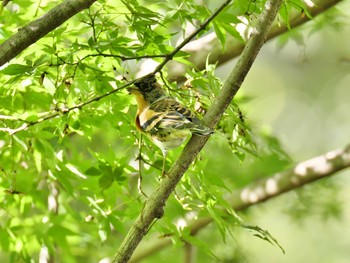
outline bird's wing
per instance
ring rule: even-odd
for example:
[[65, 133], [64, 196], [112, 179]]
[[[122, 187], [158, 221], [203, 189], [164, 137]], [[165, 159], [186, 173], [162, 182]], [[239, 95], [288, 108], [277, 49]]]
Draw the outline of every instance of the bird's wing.
[[160, 131], [170, 132], [176, 130], [181, 130], [188, 129], [197, 134], [204, 135], [212, 133], [210, 129], [202, 125], [199, 119], [188, 109], [176, 101], [172, 99], [167, 97], [155, 102], [151, 104], [147, 112], [147, 121], [142, 125], [144, 130], [152, 133], [156, 133]]

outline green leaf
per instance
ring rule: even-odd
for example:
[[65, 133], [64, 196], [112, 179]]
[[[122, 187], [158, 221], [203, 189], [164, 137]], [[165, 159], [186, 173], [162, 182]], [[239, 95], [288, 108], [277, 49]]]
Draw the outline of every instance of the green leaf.
[[291, 11], [291, 7], [289, 3], [288, 2], [287, 0], [282, 6], [280, 9], [279, 13], [281, 17], [286, 24], [289, 30], [291, 30], [290, 23], [290, 17], [289, 15]]
[[108, 219], [115, 229], [119, 232], [123, 232], [125, 228], [122, 222], [116, 217], [112, 215], [111, 214], [108, 218]]
[[225, 49], [226, 35], [225, 29], [223, 28], [221, 24], [220, 24], [215, 21], [213, 21], [213, 24], [215, 33], [219, 40], [222, 46], [222, 49]]
[[99, 184], [100, 188], [105, 189], [109, 188], [112, 184], [113, 184], [114, 180], [111, 174], [105, 174], [101, 176], [99, 180]]
[[280, 249], [285, 255], [285, 251], [283, 248], [273, 236], [267, 231], [257, 226], [243, 225], [241, 225], [242, 227], [247, 229], [253, 232], [257, 232], [253, 235], [255, 236], [270, 243], [270, 244], [275, 245], [280, 248]]
[[104, 174], [106, 174], [112, 176], [113, 171], [111, 166], [104, 163], [100, 163], [98, 167], [99, 167], [100, 171]]
[[[222, 13], [217, 17], [217, 20], [221, 21], [220, 22], [220, 24], [235, 24], [241, 23], [241, 20], [238, 19], [237, 16], [233, 15], [230, 13]], [[231, 26], [233, 25], [229, 25]]]
[[190, 235], [186, 235], [182, 236], [182, 238], [189, 243], [201, 249], [202, 251], [210, 256], [216, 260], [216, 262], [219, 262], [219, 259], [213, 253], [210, 249], [207, 242], [206, 242], [202, 240], [197, 237]]
[[124, 172], [124, 167], [115, 167], [113, 170], [113, 176], [116, 181], [121, 182], [126, 180], [126, 177], [124, 176], [122, 176]]
[[42, 51], [49, 54], [53, 54], [56, 52], [56, 48], [55, 44], [54, 46], [46, 44], [43, 44], [43, 46]]
[[95, 167], [91, 167], [89, 168], [85, 171], [86, 176], [87, 175], [92, 176], [96, 176], [101, 175], [102, 171]]
[[42, 156], [41, 152], [40, 152], [36, 150], [35, 149], [33, 154], [35, 165], [39, 173], [42, 171]]
[[32, 71], [33, 68], [29, 66], [20, 64], [10, 64], [10, 65], [0, 71], [0, 73], [4, 74], [5, 75], [15, 75], [24, 74], [29, 72]]
[[241, 35], [236, 29], [235, 27], [227, 24], [224, 24], [222, 25], [223, 27], [226, 31], [227, 32], [236, 39], [243, 43], [244, 42], [245, 42]]
[[88, 43], [91, 49], [92, 48], [95, 46], [95, 42], [93, 38], [94, 37], [90, 37], [88, 40]]
[[18, 142], [18, 144], [22, 146], [24, 150], [26, 150], [27, 152], [28, 148], [28, 147], [26, 143], [16, 135], [13, 136], [13, 137], [16, 142]]
[[88, 178], [84, 175], [84, 174], [80, 172], [78, 168], [75, 165], [68, 163], [64, 166], [74, 174], [81, 178], [86, 179]]
[[228, 191], [232, 191], [232, 189], [229, 189], [229, 188], [222, 178], [219, 176], [213, 176], [207, 179], [212, 185], [214, 185], [224, 188]]
[[207, 202], [206, 206], [207, 210], [214, 221], [219, 230], [220, 233], [224, 241], [226, 240], [226, 235], [228, 228], [227, 229], [227, 224], [223, 218], [221, 216], [222, 211], [219, 210], [215, 208], [215, 204], [212, 203], [210, 198], [209, 202]]

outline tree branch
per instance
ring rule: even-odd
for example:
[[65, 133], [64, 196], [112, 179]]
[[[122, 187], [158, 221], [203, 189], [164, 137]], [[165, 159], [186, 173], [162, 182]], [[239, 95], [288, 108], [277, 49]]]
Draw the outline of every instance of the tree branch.
[[67, 20], [84, 9], [88, 8], [97, 0], [66, 0], [60, 4], [55, 7], [38, 19], [19, 29], [17, 33], [8, 39], [4, 42], [0, 44], [0, 67], [6, 63], [15, 57], [21, 52], [25, 49], [50, 32], [61, 25]]
[[[224, 49], [221, 48], [221, 43], [214, 32], [203, 37], [188, 43], [188, 44], [181, 50], [189, 54], [188, 59], [189, 62], [193, 63], [194, 67], [200, 70], [204, 69], [207, 59], [209, 63], [213, 64], [217, 63], [219, 65], [231, 60], [239, 55], [242, 51], [245, 44], [238, 41], [229, 35], [228, 34]], [[175, 61], [170, 61], [168, 65], [168, 76], [169, 80], [183, 80], [186, 72], [189, 68], [189, 66]], [[314, 17], [322, 13], [342, 1], [343, 0], [317, 0], [314, 6], [308, 6], [306, 11]], [[290, 30], [285, 23], [273, 25], [266, 39], [269, 40]], [[310, 19], [306, 14], [296, 13], [289, 21], [290, 28], [294, 28], [299, 26], [310, 20]]]
[[334, 174], [339, 171], [344, 169], [350, 167], [350, 144], [343, 149], [339, 149], [331, 151], [325, 154], [300, 163], [291, 169], [276, 174], [269, 178], [260, 180], [255, 183], [236, 192], [230, 197], [230, 202], [232, 206], [239, 210], [244, 209], [258, 202], [262, 202], [273, 197], [315, 181]]
[[[208, 139], [208, 136], [203, 137], [193, 136], [185, 147], [179, 158], [171, 168], [168, 175], [161, 182], [157, 189], [151, 195], [145, 203], [144, 207], [140, 214], [128, 232], [114, 257], [112, 262], [127, 262], [142, 239], [147, 233], [152, 223], [163, 215], [163, 208], [166, 201], [175, 188], [177, 184], [196, 156], [203, 147]], [[265, 3], [265, 8], [258, 20], [258, 23], [241, 55], [239, 60], [231, 74], [224, 84], [222, 90], [203, 120], [209, 127], [214, 127], [217, 123], [240, 87], [243, 81], [265, 40], [272, 23], [278, 12], [282, 0], [270, 0]]]
[[[288, 170], [280, 172], [252, 183], [245, 187], [235, 190], [227, 199], [235, 211], [240, 211], [252, 206], [263, 202], [287, 192], [301, 187], [306, 184], [312, 183], [324, 178], [331, 176], [340, 171], [350, 167], [350, 145], [349, 145], [343, 149], [334, 150], [300, 163]], [[170, 239], [165, 240], [152, 242], [153, 245], [135, 254], [129, 262], [135, 263], [151, 255], [168, 246], [172, 243]], [[192, 222], [188, 223], [188, 227], [192, 235], [194, 235], [213, 221], [209, 216], [205, 218], [201, 218]]]

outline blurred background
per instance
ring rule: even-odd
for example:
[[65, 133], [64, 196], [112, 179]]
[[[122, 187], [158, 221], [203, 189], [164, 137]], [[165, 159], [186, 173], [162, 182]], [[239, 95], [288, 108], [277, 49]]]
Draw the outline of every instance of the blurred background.
[[[350, 143], [350, 47], [349, 43], [350, 29], [349, 3], [343, 3], [338, 7], [339, 15], [336, 19], [328, 19], [327, 14], [266, 44], [261, 50], [238, 95], [243, 94], [252, 98], [251, 102], [245, 105], [243, 110], [248, 120], [254, 123], [256, 128], [268, 131], [278, 138], [285, 149], [296, 162], [306, 160], [331, 150], [344, 147]], [[230, 248], [238, 246], [242, 251], [235, 250], [235, 260], [226, 262], [295, 262], [344, 263], [350, 261], [350, 171], [347, 170], [325, 180], [311, 184], [297, 191], [288, 193], [262, 204], [250, 208], [242, 217], [253, 225], [257, 225], [269, 231], [286, 251], [285, 255], [277, 248], [249, 234], [243, 230], [235, 231], [233, 239], [217, 249], [232, 259]], [[219, 68], [216, 73], [224, 80], [235, 62], [230, 62]], [[292, 36], [287, 43], [283, 41]], [[321, 30], [314, 29], [321, 25]]]

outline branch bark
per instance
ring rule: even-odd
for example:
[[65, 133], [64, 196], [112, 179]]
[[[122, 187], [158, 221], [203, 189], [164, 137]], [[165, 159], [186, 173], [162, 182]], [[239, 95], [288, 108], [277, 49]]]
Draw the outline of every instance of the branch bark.
[[[192, 137], [175, 163], [171, 168], [167, 177], [163, 179], [157, 189], [151, 195], [145, 203], [144, 207], [140, 214], [128, 232], [114, 257], [112, 262], [127, 262], [142, 239], [147, 233], [152, 223], [163, 215], [163, 208], [167, 200], [179, 181], [201, 149], [202, 149], [209, 137], [192, 136]], [[246, 45], [234, 69], [225, 83], [218, 97], [208, 111], [203, 120], [206, 125], [210, 127], [215, 127], [222, 115], [239, 89], [243, 81], [255, 59], [260, 49], [264, 43], [273, 21], [275, 18], [282, 0], [270, 0], [266, 2], [264, 10], [260, 16], [256, 27]]]
[[[219, 65], [231, 60], [239, 55], [242, 51], [245, 45], [228, 35], [224, 50], [221, 48], [221, 44], [214, 32], [189, 43], [181, 50], [189, 54], [189, 62], [193, 63], [194, 67], [200, 70], [204, 69], [208, 56], [209, 63], [213, 64], [217, 63]], [[168, 76], [169, 80], [183, 80], [186, 72], [190, 66], [174, 61], [170, 61], [168, 64]], [[314, 17], [324, 12], [343, 0], [316, 0], [314, 6], [308, 6], [307, 11], [309, 13]], [[282, 23], [273, 25], [266, 39], [269, 40], [288, 31], [287, 25]], [[289, 20], [290, 28], [295, 28], [310, 20], [305, 14], [297, 13]]]
[[[247, 186], [233, 192], [227, 199], [235, 211], [240, 211], [248, 208], [251, 206], [258, 204], [289, 191], [302, 187], [303, 185], [312, 183], [324, 178], [330, 177], [340, 171], [350, 167], [350, 144], [343, 149], [334, 150], [300, 163], [288, 170], [277, 173], [271, 176], [252, 183]], [[167, 240], [155, 241], [152, 246], [137, 253], [137, 251], [130, 261], [130, 262], [135, 263], [155, 253], [168, 246], [172, 243], [170, 239]], [[213, 221], [209, 216], [205, 218], [201, 218], [193, 222], [188, 224], [191, 234], [194, 235]]]
[[67, 20], [84, 9], [88, 8], [97, 0], [67, 0], [52, 9], [41, 17], [25, 26], [19, 29], [17, 33], [12, 36], [4, 42], [0, 44], [0, 67], [15, 57], [25, 49], [50, 32], [61, 25]]

